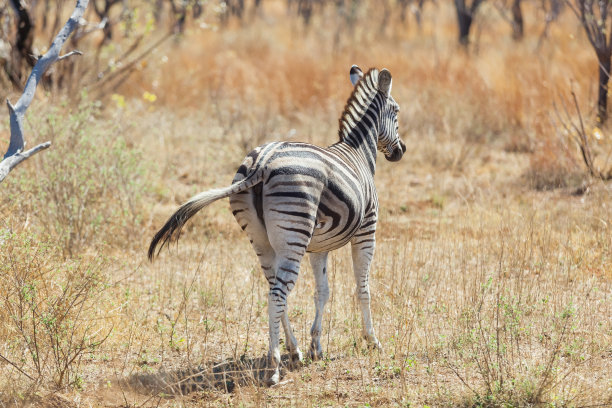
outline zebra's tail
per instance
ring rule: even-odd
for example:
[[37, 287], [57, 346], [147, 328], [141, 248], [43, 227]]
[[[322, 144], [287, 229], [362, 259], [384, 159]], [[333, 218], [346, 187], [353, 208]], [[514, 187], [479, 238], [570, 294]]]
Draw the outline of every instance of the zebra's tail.
[[262, 181], [263, 176], [261, 171], [256, 171], [245, 178], [233, 184], [228, 187], [210, 190], [198, 194], [189, 199], [186, 203], [182, 204], [174, 214], [170, 217], [162, 228], [156, 233], [151, 242], [148, 251], [148, 258], [152, 261], [155, 255], [156, 248], [161, 241], [161, 244], [157, 253], [171, 240], [175, 237], [178, 240], [181, 230], [186, 222], [199, 211], [213, 202], [222, 199], [249, 189]]

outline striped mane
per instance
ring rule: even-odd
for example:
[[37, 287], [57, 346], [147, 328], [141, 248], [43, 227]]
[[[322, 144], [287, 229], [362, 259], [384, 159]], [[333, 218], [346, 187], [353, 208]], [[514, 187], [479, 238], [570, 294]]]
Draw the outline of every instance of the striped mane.
[[355, 126], [356, 124], [360, 122], [378, 91], [378, 79], [379, 71], [375, 68], [371, 68], [357, 83], [354, 87], [353, 91], [346, 104], [339, 120], [339, 138], [342, 142]]

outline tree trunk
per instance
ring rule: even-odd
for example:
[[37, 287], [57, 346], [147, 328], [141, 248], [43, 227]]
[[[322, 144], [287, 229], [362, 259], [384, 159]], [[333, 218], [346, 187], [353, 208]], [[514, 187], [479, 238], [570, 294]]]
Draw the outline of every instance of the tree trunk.
[[398, 2], [400, 6], [400, 19], [402, 23], [404, 23], [406, 19], [406, 12], [410, 2], [409, 0], [398, 0]]
[[30, 69], [36, 64], [36, 59], [33, 54], [32, 47], [34, 36], [34, 27], [32, 19], [27, 9], [17, 0], [11, 0], [11, 4], [15, 11], [17, 18], [17, 31], [15, 45], [12, 52], [12, 61], [11, 66], [13, 73], [9, 77], [13, 79], [15, 85], [21, 87], [22, 85], [21, 81], [25, 73], [24, 60]]
[[457, 14], [459, 33], [459, 43], [465, 47], [469, 44], [469, 34], [475, 12], [479, 6], [484, 0], [473, 0], [470, 6], [466, 6], [466, 0], [455, 0], [454, 2]]
[[163, 0], [155, 0], [153, 14], [154, 19], [156, 23], [160, 22], [164, 7]]
[[512, 37], [516, 40], [519, 40], [523, 38], [524, 30], [524, 25], [522, 12], [521, 7], [521, 0], [514, 0], [512, 5], [513, 27], [513, 33]]
[[610, 76], [611, 60], [611, 52], [605, 52], [598, 55], [599, 69], [599, 81], [598, 104], [598, 116], [599, 120], [602, 124], [606, 121], [607, 117], [608, 84]]
[[201, 17], [202, 14], [204, 10], [204, 7], [201, 0], [196, 0], [193, 5], [192, 12], [193, 19], [196, 20]]
[[459, 43], [462, 45], [467, 47], [469, 43], [469, 35], [470, 29], [472, 22], [472, 13], [464, 6], [462, 7], [456, 6], [458, 22], [459, 32]]
[[313, 12], [313, 1], [315, 0], [299, 0], [298, 5], [298, 15], [300, 15], [303, 19], [305, 25], [308, 26]]

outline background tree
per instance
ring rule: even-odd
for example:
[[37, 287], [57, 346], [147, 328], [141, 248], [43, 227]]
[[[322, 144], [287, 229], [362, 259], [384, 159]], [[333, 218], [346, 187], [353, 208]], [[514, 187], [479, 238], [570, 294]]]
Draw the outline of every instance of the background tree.
[[455, 0], [454, 2], [456, 10], [458, 22], [459, 34], [459, 43], [466, 47], [469, 43], [469, 34], [475, 13], [477, 9], [485, 0], [472, 0], [471, 4], [468, 4], [468, 0]]
[[545, 13], [545, 25], [543, 30], [539, 37], [538, 42], [536, 49], [539, 50], [542, 44], [544, 39], [548, 37], [548, 31], [551, 23], [556, 21], [562, 10], [564, 2], [564, 0], [541, 0], [540, 5], [541, 10]]
[[9, 0], [10, 6], [14, 12], [15, 34], [14, 40], [11, 46], [10, 58], [5, 62], [4, 67], [7, 76], [14, 85], [22, 86], [22, 79], [26, 74], [26, 70], [32, 68], [36, 62], [33, 54], [32, 47], [34, 36], [34, 22], [28, 7], [22, 2], [18, 0]]
[[512, 28], [512, 38], [516, 40], [522, 39], [524, 34], [524, 24], [523, 15], [521, 7], [522, 1], [520, 0], [500, 0], [493, 3], [505, 20], [509, 22]]
[[422, 12], [425, 0], [398, 0], [397, 2], [400, 8], [400, 20], [404, 23], [406, 20], [408, 7], [410, 10], [413, 13], [419, 27], [421, 26], [421, 20]]
[[610, 0], [575, 0], [566, 0], [566, 2], [576, 15], [584, 29], [597, 57], [599, 66], [598, 109], [598, 120], [603, 124], [607, 118], [607, 109], [608, 85], [610, 73], [612, 52], [612, 36], [611, 25], [609, 21], [610, 11], [612, 4]]
[[[115, 4], [119, 4], [122, 0], [107, 0], [101, 1], [97, 0], [93, 0], [92, 2], [94, 10], [101, 22], [101, 24], [104, 34], [104, 39], [103, 43], [107, 43], [107, 42], [112, 40], [113, 35], [112, 31], [113, 27], [113, 24], [110, 20], [110, 14], [111, 10]], [[124, 1], [124, 11], [126, 10], [127, 6]]]
[[[200, 18], [203, 12], [204, 8], [202, 0], [169, 0], [171, 11], [174, 17], [173, 26], [173, 31], [178, 34], [183, 34], [184, 32], [188, 13], [190, 10], [194, 20]], [[235, 0], [225, 2], [226, 6], [225, 8], [232, 8], [236, 2]], [[158, 0], [156, 9], [160, 11], [163, 7], [163, 1]], [[159, 20], [159, 11], [155, 11], [156, 20]], [[242, 4], [245, 1], [241, 0]]]
[[292, 13], [293, 5], [296, 4], [297, 14], [303, 19], [304, 25], [309, 26], [313, 15], [317, 10], [321, 11], [326, 2], [319, 0], [287, 0], [287, 8], [289, 13]]

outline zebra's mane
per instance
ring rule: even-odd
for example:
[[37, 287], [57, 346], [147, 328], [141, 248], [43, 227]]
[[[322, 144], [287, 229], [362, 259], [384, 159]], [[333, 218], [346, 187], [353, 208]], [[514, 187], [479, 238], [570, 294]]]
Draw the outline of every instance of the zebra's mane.
[[371, 68], [363, 77], [359, 79], [357, 83], [354, 87], [353, 91], [346, 104], [339, 120], [339, 138], [341, 142], [361, 120], [368, 109], [371, 103], [378, 91], [378, 79], [379, 71], [375, 68]]

